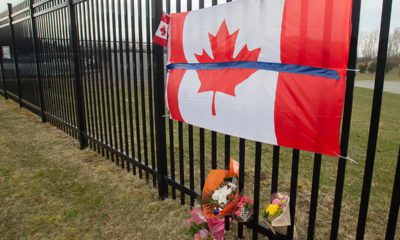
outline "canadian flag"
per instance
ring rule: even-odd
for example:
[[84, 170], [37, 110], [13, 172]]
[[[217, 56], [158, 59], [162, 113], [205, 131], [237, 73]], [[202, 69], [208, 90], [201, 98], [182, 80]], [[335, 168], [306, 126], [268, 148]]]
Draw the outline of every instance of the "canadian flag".
[[345, 83], [351, 28], [351, 0], [238, 0], [233, 2], [195, 11], [171, 14], [170, 20], [168, 46], [168, 78], [166, 91], [167, 103], [171, 118], [184, 122], [230, 135], [261, 142], [336, 156], [340, 154], [339, 140], [341, 120], [345, 89]]
[[164, 12], [163, 12], [162, 16], [161, 21], [153, 38], [153, 43], [164, 47], [167, 46], [168, 38], [168, 27], [170, 19], [170, 16]]

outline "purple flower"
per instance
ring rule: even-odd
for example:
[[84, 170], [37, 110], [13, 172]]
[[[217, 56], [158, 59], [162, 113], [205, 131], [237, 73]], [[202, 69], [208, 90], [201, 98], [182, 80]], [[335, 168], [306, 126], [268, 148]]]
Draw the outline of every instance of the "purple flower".
[[209, 236], [209, 232], [205, 229], [201, 229], [198, 233], [201, 239], [207, 238]]

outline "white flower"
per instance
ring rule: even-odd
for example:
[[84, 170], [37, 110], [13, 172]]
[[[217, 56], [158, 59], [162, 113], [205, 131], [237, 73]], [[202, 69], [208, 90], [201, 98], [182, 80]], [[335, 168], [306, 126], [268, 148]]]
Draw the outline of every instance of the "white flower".
[[238, 186], [232, 183], [228, 183], [228, 184], [221, 187], [215, 191], [214, 192], [212, 196], [212, 199], [218, 202], [220, 206], [225, 206], [228, 200], [227, 201], [227, 196], [231, 194], [234, 189], [235, 191], [237, 187]]

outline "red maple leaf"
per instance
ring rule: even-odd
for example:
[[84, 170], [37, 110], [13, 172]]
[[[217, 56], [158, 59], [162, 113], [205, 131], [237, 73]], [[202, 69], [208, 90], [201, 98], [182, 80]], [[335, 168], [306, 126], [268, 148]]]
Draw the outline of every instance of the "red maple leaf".
[[161, 29], [160, 27], [160, 31], [162, 36], [165, 36], [166, 32], [166, 28], [165, 25], [162, 25]]
[[[249, 50], [246, 44], [235, 57], [233, 56], [235, 48], [235, 45], [239, 29], [231, 34], [229, 32], [225, 20], [224, 20], [215, 36], [209, 33], [209, 39], [212, 51], [213, 58], [207, 54], [207, 53], [203, 48], [202, 55], [194, 54], [199, 63], [231, 62], [238, 61], [257, 61], [261, 48]], [[237, 85], [246, 80], [255, 72], [258, 71], [255, 69], [242, 69], [226, 68], [224, 69], [196, 70], [201, 83], [198, 93], [213, 91], [212, 106], [212, 115], [216, 116], [215, 105], [215, 96], [216, 92], [221, 92], [235, 97], [235, 89]]]

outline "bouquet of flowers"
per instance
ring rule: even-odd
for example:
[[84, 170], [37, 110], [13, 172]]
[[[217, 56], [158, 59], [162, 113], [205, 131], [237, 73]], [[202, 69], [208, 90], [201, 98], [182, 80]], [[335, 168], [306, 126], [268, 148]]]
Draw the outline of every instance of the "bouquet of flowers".
[[238, 222], [246, 222], [250, 220], [253, 214], [253, 212], [254, 204], [252, 200], [245, 196], [242, 196], [237, 204], [237, 207], [235, 212], [234, 213], [234, 218], [237, 219]]
[[278, 232], [284, 235], [286, 235], [287, 230], [287, 226], [291, 226], [290, 210], [289, 206], [290, 198], [286, 195], [277, 192], [277, 193], [272, 194], [269, 204], [265, 208], [263, 212], [263, 216], [264, 220], [273, 232]]
[[203, 189], [201, 202], [204, 213], [207, 219], [218, 217], [219, 218], [226, 216], [231, 216], [233, 213], [239, 200], [238, 181], [237, 177], [238, 175], [235, 169], [234, 164], [235, 166], [234, 160], [231, 160], [231, 166], [230, 170], [211, 170], [207, 178]]
[[238, 174], [239, 164], [231, 158], [230, 170], [211, 170], [206, 180], [201, 197], [202, 206], [194, 209], [190, 211], [191, 217], [185, 221], [189, 227], [189, 235], [195, 240], [207, 239], [218, 240], [223, 240], [225, 232], [225, 216], [231, 216], [241, 222], [245, 222], [249, 220], [253, 213], [253, 201], [244, 196], [240, 197], [238, 186]]
[[204, 211], [200, 208], [195, 208], [189, 212], [193, 216], [185, 221], [190, 226], [189, 233], [190, 237], [195, 240], [199, 240], [203, 239], [208, 240], [224, 240], [225, 228], [224, 230], [225, 220], [223, 219], [216, 219], [218, 218], [207, 219], [204, 215]]

